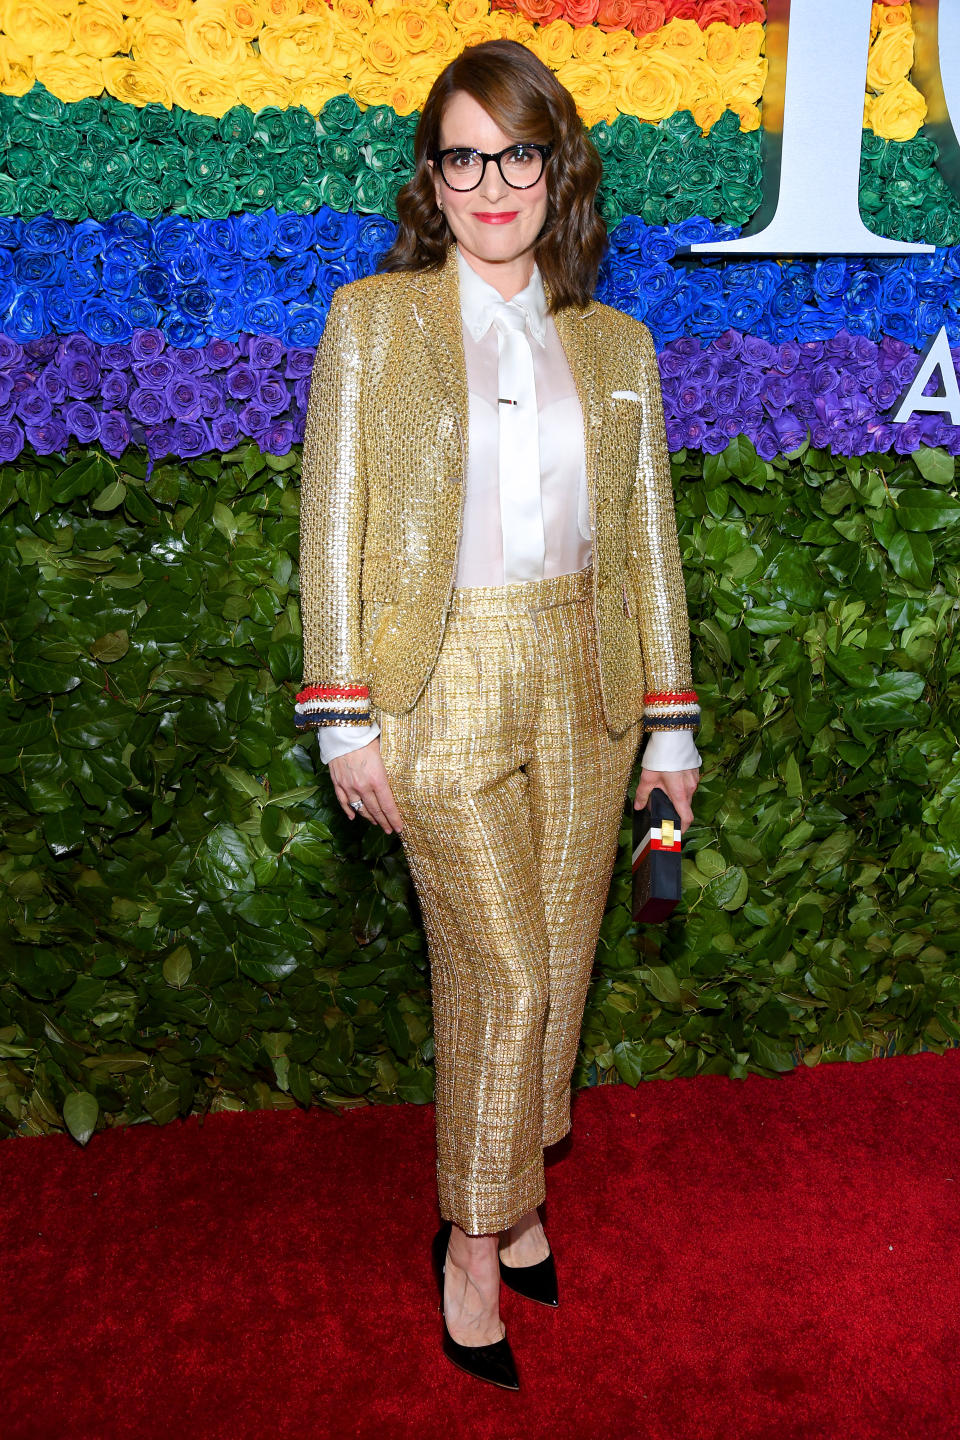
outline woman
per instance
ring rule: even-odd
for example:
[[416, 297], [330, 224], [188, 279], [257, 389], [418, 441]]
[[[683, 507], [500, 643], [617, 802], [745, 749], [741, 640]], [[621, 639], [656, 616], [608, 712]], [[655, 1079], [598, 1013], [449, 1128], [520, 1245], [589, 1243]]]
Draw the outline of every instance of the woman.
[[301, 552], [305, 677], [297, 708], [301, 728], [316, 728], [341, 806], [401, 835], [423, 914], [431, 963], [436, 1063], [437, 1172], [442, 1224], [432, 1250], [444, 1311], [444, 1352], [462, 1369], [510, 1389], [519, 1385], [499, 1313], [500, 1280], [530, 1298], [556, 1305], [556, 1270], [537, 1208], [545, 1197], [543, 1149], [568, 1132], [571, 1075], [629, 779], [641, 733], [650, 731], [636, 806], [659, 784], [689, 824], [700, 759], [692, 740], [698, 717], [655, 352], [645, 327], [591, 299], [606, 234], [593, 205], [601, 167], [567, 92], [533, 54], [515, 42], [491, 41], [467, 49], [437, 77], [415, 133], [415, 175], [398, 197], [399, 233], [381, 274], [344, 286], [333, 298], [311, 385], [303, 458]]

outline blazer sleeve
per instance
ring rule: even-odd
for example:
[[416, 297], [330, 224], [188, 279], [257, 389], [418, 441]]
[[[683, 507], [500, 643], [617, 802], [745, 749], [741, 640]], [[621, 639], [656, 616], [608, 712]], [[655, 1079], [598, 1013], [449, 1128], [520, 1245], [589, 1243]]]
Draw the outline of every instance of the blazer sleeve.
[[367, 500], [361, 417], [362, 351], [363, 328], [353, 299], [342, 289], [334, 294], [312, 371], [304, 436], [300, 504], [300, 596], [304, 662], [302, 687], [296, 697], [295, 718], [297, 730], [317, 729], [324, 726], [367, 724], [371, 721], [368, 678], [362, 673], [360, 631], [360, 580]]
[[692, 682], [688, 612], [677, 536], [673, 489], [656, 352], [649, 330], [641, 324], [639, 391], [642, 403], [641, 430], [637, 471], [629, 507], [627, 549], [628, 580], [637, 602], [638, 622], [645, 673], [643, 733], [679, 730], [696, 731], [700, 722], [699, 702]]

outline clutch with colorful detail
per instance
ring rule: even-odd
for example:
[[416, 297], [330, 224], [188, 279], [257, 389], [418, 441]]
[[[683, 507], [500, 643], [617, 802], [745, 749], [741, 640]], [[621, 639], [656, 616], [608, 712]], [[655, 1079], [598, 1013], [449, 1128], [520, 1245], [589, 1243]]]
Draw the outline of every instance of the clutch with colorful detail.
[[665, 792], [659, 788], [653, 788], [645, 808], [634, 811], [632, 864], [633, 882], [632, 918], [641, 923], [655, 923], [666, 919], [675, 909], [681, 894], [681, 832], [679, 816]]

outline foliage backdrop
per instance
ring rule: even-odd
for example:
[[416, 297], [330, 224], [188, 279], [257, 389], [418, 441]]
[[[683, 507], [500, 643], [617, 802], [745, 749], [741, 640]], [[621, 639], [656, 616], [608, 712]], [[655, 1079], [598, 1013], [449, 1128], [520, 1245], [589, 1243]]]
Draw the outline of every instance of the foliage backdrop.
[[399, 841], [341, 815], [314, 747], [298, 744], [291, 723], [300, 666], [296, 559], [299, 452], [311, 357], [333, 288], [370, 269], [389, 236], [417, 109], [439, 67], [468, 40], [508, 34], [532, 46], [572, 89], [606, 163], [600, 206], [614, 231], [601, 296], [649, 322], [660, 353], [704, 723], [698, 821], [686, 842], [684, 915], [641, 934], [629, 919], [629, 810], [590, 992], [574, 1084], [710, 1073], [737, 1075], [960, 1042], [960, 752], [958, 746], [959, 429], [935, 415], [893, 427], [889, 412], [925, 338], [943, 324], [960, 344], [960, 206], [941, 176], [912, 69], [910, 5], [873, 5], [860, 192], [861, 213], [879, 233], [939, 245], [930, 258], [682, 263], [677, 247], [745, 222], [759, 204], [764, 5], [753, 0], [250, 0], [9, 0], [0, 14], [0, 639], [7, 678], [0, 711], [0, 1128], [23, 1135], [65, 1128], [84, 1144], [96, 1128], [226, 1108], [421, 1102], [433, 1095], [428, 975], [420, 922]]

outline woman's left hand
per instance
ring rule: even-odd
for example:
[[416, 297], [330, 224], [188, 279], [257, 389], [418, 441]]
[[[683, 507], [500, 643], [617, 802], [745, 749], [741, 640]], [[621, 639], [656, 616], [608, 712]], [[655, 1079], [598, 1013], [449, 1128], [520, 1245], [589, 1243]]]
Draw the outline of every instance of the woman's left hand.
[[660, 788], [666, 793], [680, 817], [681, 833], [693, 822], [691, 802], [699, 783], [700, 773], [699, 767], [676, 771], [660, 771], [641, 769], [641, 775], [634, 802], [634, 809], [641, 809], [646, 805], [652, 788]]

